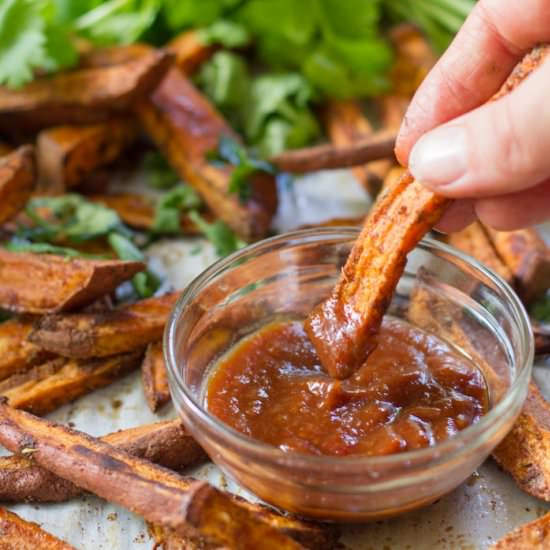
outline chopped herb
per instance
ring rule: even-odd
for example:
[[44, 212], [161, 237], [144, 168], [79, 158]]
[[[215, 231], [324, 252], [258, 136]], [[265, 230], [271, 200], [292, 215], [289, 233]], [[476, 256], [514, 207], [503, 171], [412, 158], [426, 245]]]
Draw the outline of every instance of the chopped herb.
[[6, 249], [13, 252], [27, 252], [39, 254], [52, 254], [62, 256], [69, 258], [85, 257], [100, 258], [101, 256], [88, 255], [77, 250], [70, 248], [52, 245], [44, 242], [34, 243], [27, 240], [15, 237], [4, 245]]
[[174, 172], [165, 159], [158, 151], [149, 151], [143, 156], [142, 163], [142, 167], [146, 173], [147, 180], [152, 187], [163, 190], [170, 189], [180, 181], [179, 176]]
[[196, 211], [192, 211], [188, 214], [191, 219], [197, 226], [203, 235], [213, 244], [217, 254], [223, 257], [232, 253], [246, 245], [246, 243], [238, 238], [234, 232], [221, 220], [211, 223], [206, 222]]
[[222, 135], [220, 138], [217, 152], [210, 153], [209, 157], [212, 162], [233, 165], [234, 169], [231, 175], [228, 192], [237, 194], [242, 202], [246, 201], [249, 198], [251, 193], [250, 176], [258, 172], [262, 172], [271, 174], [275, 174], [275, 169], [272, 165], [265, 161], [257, 158], [246, 150], [247, 149], [231, 137]]
[[[108, 241], [111, 246], [117, 255], [121, 260], [134, 261], [146, 261], [144, 254], [138, 249], [130, 239], [123, 235], [113, 232], [108, 235]], [[144, 298], [152, 296], [160, 286], [161, 282], [157, 276], [149, 270], [137, 274], [133, 277], [132, 284], [139, 297]]]
[[544, 298], [540, 299], [531, 306], [529, 311], [532, 316], [538, 321], [544, 323], [550, 323], [550, 293], [547, 293]]
[[199, 37], [202, 42], [206, 44], [219, 44], [227, 48], [239, 48], [248, 45], [251, 40], [250, 34], [244, 25], [228, 19], [218, 19], [209, 26], [204, 28], [199, 31]]
[[10, 312], [5, 310], [1, 310], [0, 308], [0, 323], [2, 323], [12, 318], [13, 316], [14, 315]]
[[181, 232], [181, 226], [180, 219], [182, 213], [190, 210], [199, 208], [201, 204], [200, 198], [194, 189], [187, 185], [181, 185], [163, 194], [158, 201], [156, 205], [153, 232], [159, 234], [176, 234]]

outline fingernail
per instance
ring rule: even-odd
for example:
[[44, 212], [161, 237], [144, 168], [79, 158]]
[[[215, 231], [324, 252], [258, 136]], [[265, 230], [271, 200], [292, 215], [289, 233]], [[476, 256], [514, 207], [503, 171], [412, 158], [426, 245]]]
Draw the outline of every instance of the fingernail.
[[466, 144], [466, 131], [464, 127], [459, 125], [449, 125], [434, 130], [421, 137], [414, 146], [409, 159], [409, 169], [415, 178], [424, 183], [437, 187], [448, 185], [460, 179], [466, 172], [468, 158]]

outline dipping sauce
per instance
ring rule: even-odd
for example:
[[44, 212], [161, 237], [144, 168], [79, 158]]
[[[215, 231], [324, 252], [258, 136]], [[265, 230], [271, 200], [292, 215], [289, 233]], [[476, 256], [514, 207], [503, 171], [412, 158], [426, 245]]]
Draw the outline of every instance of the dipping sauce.
[[314, 349], [300, 321], [286, 321], [269, 324], [240, 342], [218, 362], [209, 378], [204, 402], [209, 411], [231, 427], [254, 439], [276, 446], [283, 450], [318, 455], [383, 455], [431, 446], [450, 437], [477, 421], [488, 410], [488, 393], [486, 383], [481, 373], [470, 361], [437, 337], [399, 320], [386, 318], [379, 333], [377, 346], [363, 366], [347, 380], [335, 380], [324, 373]]

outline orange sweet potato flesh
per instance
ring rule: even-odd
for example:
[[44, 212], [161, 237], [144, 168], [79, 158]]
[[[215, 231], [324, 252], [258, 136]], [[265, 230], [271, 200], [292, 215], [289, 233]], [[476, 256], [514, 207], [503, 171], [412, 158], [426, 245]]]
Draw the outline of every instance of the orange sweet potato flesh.
[[[136, 427], [112, 433], [100, 438], [104, 441], [135, 456], [140, 457], [175, 471], [179, 471], [205, 461], [207, 457], [203, 450], [187, 432], [179, 420], [170, 420]], [[0, 457], [0, 502], [18, 503], [23, 502], [63, 502], [82, 494], [82, 490], [75, 485], [38, 466], [29, 458], [21, 456]]]
[[180, 293], [171, 293], [166, 295], [143, 300], [115, 309], [103, 311], [83, 312], [46, 316], [38, 320], [28, 340], [41, 348], [56, 353], [65, 357], [80, 358], [104, 357], [137, 349], [162, 338], [165, 325], [169, 314]]
[[377, 332], [386, 308], [405, 266], [406, 256], [417, 244], [422, 237], [438, 220], [449, 203], [448, 199], [436, 195], [419, 183], [418, 184], [407, 171], [392, 189], [388, 189], [369, 216], [345, 265], [340, 279], [329, 298], [316, 307], [306, 321], [306, 329], [317, 350], [322, 364], [330, 375], [338, 379], [346, 378], [359, 368], [374, 345], [373, 338]]
[[229, 188], [231, 168], [222, 168], [212, 165], [207, 158], [208, 153], [217, 150], [220, 136], [225, 135], [237, 139], [237, 137], [223, 118], [205, 98], [178, 69], [171, 69], [152, 96], [137, 103], [136, 111], [144, 128], [182, 179], [194, 187], [214, 214], [225, 222], [239, 235], [247, 241], [263, 237], [268, 230], [277, 205], [275, 182], [271, 175], [259, 173], [250, 178], [251, 196], [244, 204], [235, 193], [229, 193]]
[[127, 508], [150, 522], [172, 529], [179, 534], [200, 536], [235, 549], [262, 548], [267, 550], [304, 548], [302, 546], [227, 495], [204, 482], [190, 480], [142, 459], [134, 457], [100, 440], [12, 408], [3, 399], [0, 403], [0, 443], [16, 454], [28, 453], [30, 449], [35, 463], [101, 497]]
[[143, 391], [148, 405], [152, 412], [155, 412], [163, 406], [170, 402], [171, 398], [169, 389], [168, 376], [164, 359], [162, 343], [160, 341], [149, 344], [141, 368], [141, 375]]
[[[305, 327], [326, 371], [335, 378], [347, 378], [360, 367], [376, 344], [375, 340], [381, 321], [406, 264], [406, 256], [440, 218], [450, 203], [449, 199], [438, 196], [413, 179], [406, 171], [397, 183], [385, 190], [370, 213], [343, 269], [342, 274], [331, 295], [314, 309], [306, 321]], [[528, 54], [513, 73], [503, 88], [506, 93], [515, 88], [539, 65], [550, 50], [550, 46], [543, 46]]]
[[168, 43], [165, 48], [167, 51], [175, 55], [175, 65], [186, 74], [191, 74], [214, 53], [217, 47], [214, 45], [208, 45], [201, 41], [197, 31], [191, 30], [183, 33], [177, 36]]
[[37, 157], [40, 177], [42, 181], [42, 186], [52, 192], [61, 192], [76, 186], [97, 169], [114, 161], [134, 140], [138, 132], [138, 126], [129, 118], [114, 118], [107, 122], [84, 126], [60, 126], [44, 130], [37, 136]]
[[531, 302], [544, 294], [550, 286], [550, 249], [534, 227], [508, 232], [499, 232], [489, 228], [485, 228], [498, 255], [511, 271], [517, 292], [525, 303]]
[[550, 512], [535, 520], [520, 526], [489, 547], [489, 550], [547, 550], [550, 546]]
[[5, 156], [0, 157], [0, 225], [1, 225], [13, 218], [16, 214], [22, 210], [30, 197], [35, 187], [36, 176], [35, 172], [34, 151], [32, 147], [27, 145], [21, 147]]
[[501, 259], [493, 247], [492, 243], [480, 222], [475, 222], [459, 232], [449, 234], [446, 239], [447, 243], [473, 257], [482, 263], [487, 267], [502, 277], [507, 282], [511, 284], [513, 281], [512, 273], [506, 264]]
[[30, 319], [11, 319], [0, 324], [0, 381], [13, 375], [27, 370], [45, 361], [53, 355], [28, 341], [27, 338], [31, 331], [33, 326], [33, 321]]
[[36, 548], [42, 550], [75, 550], [74, 547], [66, 543], [43, 530], [37, 523], [29, 522], [0, 506], [0, 550], [28, 550]]
[[11, 252], [0, 248], [0, 308], [16, 312], [41, 314], [50, 312], [63, 311], [82, 307], [115, 290], [117, 286], [145, 268], [144, 264], [140, 262], [111, 260], [68, 259], [61, 256]]
[[152, 50], [137, 58], [118, 65], [93, 68], [83, 68], [39, 78], [22, 88], [15, 90], [0, 87], [0, 130], [8, 132], [34, 131], [47, 127], [63, 124], [84, 124], [109, 120], [114, 114], [127, 111], [135, 100], [151, 92], [158, 84], [174, 60], [171, 55], [160, 51]]
[[92, 359], [84, 361], [68, 360], [61, 358], [55, 359], [31, 369], [21, 374], [17, 374], [0, 382], [0, 394], [7, 398], [11, 406], [29, 411], [41, 415], [45, 415], [70, 402], [97, 389], [107, 386], [138, 367], [143, 357], [143, 350], [138, 350], [126, 354], [122, 354], [106, 358]]

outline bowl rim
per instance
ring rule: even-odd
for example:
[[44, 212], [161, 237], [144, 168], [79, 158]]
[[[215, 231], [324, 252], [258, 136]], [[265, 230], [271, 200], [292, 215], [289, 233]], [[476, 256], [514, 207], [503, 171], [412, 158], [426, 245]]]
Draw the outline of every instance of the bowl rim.
[[417, 246], [432, 254], [436, 251], [457, 258], [491, 281], [502, 293], [509, 306], [514, 320], [518, 325], [521, 343], [526, 350], [521, 371], [506, 391], [500, 402], [479, 420], [450, 438], [436, 445], [420, 449], [385, 455], [366, 456], [362, 455], [333, 456], [329, 455], [309, 455], [304, 453], [284, 451], [273, 445], [256, 440], [245, 435], [224, 423], [206, 409], [187, 388], [177, 368], [175, 345], [179, 319], [184, 315], [186, 306], [201, 292], [203, 286], [222, 273], [237, 260], [270, 246], [296, 240], [301, 244], [308, 242], [321, 242], [331, 237], [341, 239], [348, 237], [354, 240], [359, 234], [360, 228], [351, 226], [302, 229], [285, 233], [250, 244], [227, 256], [216, 261], [194, 278], [182, 292], [171, 312], [165, 328], [163, 340], [164, 355], [169, 377], [171, 394], [174, 386], [181, 392], [188, 408], [215, 432], [231, 438], [240, 445], [240, 453], [249, 452], [257, 456], [262, 456], [270, 460], [299, 462], [305, 466], [327, 467], [378, 466], [398, 465], [404, 462], [429, 461], [439, 458], [444, 458], [455, 450], [467, 451], [478, 444], [478, 440], [489, 428], [498, 426], [506, 417], [506, 411], [512, 409], [518, 394], [527, 389], [528, 381], [531, 377], [534, 354], [534, 341], [527, 312], [517, 295], [506, 281], [472, 257], [446, 244], [429, 237], [424, 237]]

